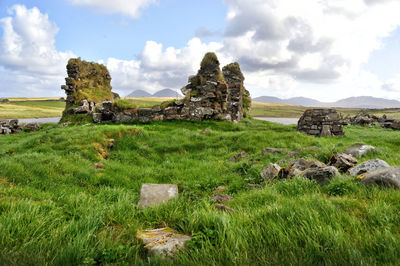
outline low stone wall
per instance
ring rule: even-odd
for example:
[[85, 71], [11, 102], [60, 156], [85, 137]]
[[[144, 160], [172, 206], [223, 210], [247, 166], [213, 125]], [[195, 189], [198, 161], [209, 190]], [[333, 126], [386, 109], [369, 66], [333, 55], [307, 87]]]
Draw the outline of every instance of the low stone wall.
[[0, 134], [8, 134], [17, 133], [21, 131], [22, 130], [20, 126], [18, 124], [18, 120], [12, 119], [14, 120], [0, 120]]
[[332, 136], [344, 136], [343, 127], [338, 114], [335, 109], [310, 109], [305, 111], [303, 115], [300, 119], [297, 126], [297, 131], [305, 132], [306, 134], [319, 137]]

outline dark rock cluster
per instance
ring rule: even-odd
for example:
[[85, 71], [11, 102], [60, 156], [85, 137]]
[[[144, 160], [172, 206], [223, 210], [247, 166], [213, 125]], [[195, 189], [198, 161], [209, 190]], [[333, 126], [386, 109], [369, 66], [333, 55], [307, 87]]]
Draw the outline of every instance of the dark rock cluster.
[[344, 136], [343, 128], [342, 123], [338, 114], [335, 109], [307, 109], [304, 113], [300, 119], [297, 126], [297, 130], [305, 133], [309, 135], [320, 137], [333, 136]]
[[375, 116], [376, 115], [364, 114], [360, 114], [353, 117], [348, 118], [344, 119], [343, 123], [349, 125], [371, 126], [380, 126], [383, 128], [387, 128], [395, 130], [400, 130], [400, 120], [392, 118], [388, 118], [385, 114], [381, 117]]
[[[103, 86], [110, 89], [111, 95], [111, 86], [109, 86], [110, 76], [103, 65], [101, 73], [106, 73], [106, 76], [93, 74], [80, 77], [80, 64], [70, 60], [67, 67], [68, 73], [66, 80], [67, 85], [63, 86], [67, 93], [67, 101], [66, 114], [88, 114], [92, 116], [94, 122], [98, 123], [107, 122], [114, 122], [119, 123], [139, 121], [139, 122], [181, 120], [189, 120], [193, 121], [212, 120], [230, 121], [239, 122], [243, 117], [244, 108], [243, 99], [243, 94], [250, 95], [243, 86], [244, 78], [238, 63], [233, 63], [225, 66], [221, 72], [219, 60], [214, 53], [207, 53], [201, 63], [200, 69], [196, 75], [189, 77], [188, 84], [180, 90], [186, 96], [182, 99], [173, 100], [151, 108], [138, 108], [128, 102], [121, 100], [112, 101], [119, 96], [114, 94], [110, 99], [103, 99], [100, 105], [98, 102], [85, 98], [76, 97], [77, 91], [82, 90], [83, 87], [77, 87], [76, 84], [81, 84], [82, 78], [87, 81], [90, 85]], [[84, 73], [91, 73], [95, 70], [93, 63], [89, 63], [82, 61], [78, 62], [84, 62], [84, 66], [88, 69]], [[102, 81], [99, 83], [95, 80], [99, 78]]]
[[0, 103], [5, 103], [9, 102], [9, 100], [5, 98], [1, 99], [0, 98]]

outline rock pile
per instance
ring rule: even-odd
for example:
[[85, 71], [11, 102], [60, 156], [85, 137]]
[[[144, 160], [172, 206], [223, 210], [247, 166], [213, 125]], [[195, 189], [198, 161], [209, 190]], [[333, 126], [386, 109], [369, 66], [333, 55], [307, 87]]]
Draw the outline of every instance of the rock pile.
[[353, 117], [347, 118], [346, 121], [347, 124], [365, 126], [380, 126], [383, 128], [387, 128], [395, 130], [400, 130], [400, 121], [399, 119], [389, 118], [385, 115], [381, 117], [376, 116], [374, 115], [364, 114], [360, 114]]
[[13, 119], [11, 120], [0, 120], [0, 135], [3, 134], [5, 135], [10, 134], [18, 133], [22, 131], [28, 132], [35, 131], [39, 130], [39, 124], [37, 123], [31, 123], [20, 125], [18, 120], [17, 119]]
[[0, 120], [0, 134], [9, 134], [18, 133], [23, 129], [19, 126], [18, 122], [19, 121], [15, 119], [13, 120]]
[[107, 100], [111, 101], [115, 98], [111, 90], [112, 88], [110, 84], [111, 80], [111, 77], [107, 69], [104, 65], [91, 62], [84, 61], [79, 58], [75, 59], [70, 59], [66, 67], [68, 76], [66, 79], [66, 85], [62, 85], [61, 87], [67, 94], [65, 110], [63, 114], [63, 118], [69, 115], [81, 114], [85, 114], [93, 112], [97, 104]]
[[187, 120], [198, 121], [205, 120], [240, 121], [249, 105], [250, 98], [248, 93], [243, 86], [244, 78], [238, 63], [233, 63], [226, 66], [221, 70], [217, 56], [213, 53], [207, 53], [203, 59], [197, 75], [189, 77], [188, 84], [180, 90], [186, 95], [183, 99], [166, 102], [152, 108], [138, 108], [129, 103], [122, 100], [112, 101], [120, 96], [111, 92], [110, 82], [111, 78], [105, 66], [76, 59], [71, 59], [67, 65], [68, 75], [65, 85], [61, 87], [67, 92], [67, 105], [63, 116], [79, 114], [91, 114], [95, 123], [110, 122], [120, 123], [137, 121], [142, 122], [154, 121]]
[[300, 119], [297, 126], [297, 130], [304, 132], [309, 135], [320, 137], [333, 136], [344, 136], [343, 127], [338, 114], [336, 110], [332, 109], [310, 109], [306, 111]]

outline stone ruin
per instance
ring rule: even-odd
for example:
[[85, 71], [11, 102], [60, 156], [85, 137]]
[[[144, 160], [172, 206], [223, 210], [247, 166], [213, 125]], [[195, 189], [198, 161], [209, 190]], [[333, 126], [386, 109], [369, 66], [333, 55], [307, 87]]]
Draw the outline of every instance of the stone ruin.
[[39, 129], [39, 124], [35, 122], [36, 123], [29, 123], [20, 125], [18, 120], [16, 119], [12, 119], [10, 120], [0, 120], [0, 135], [4, 135], [13, 134], [19, 133], [23, 131], [27, 132], [36, 131]]
[[67, 96], [66, 100], [66, 107], [63, 113], [63, 119], [71, 115], [92, 113], [95, 109], [95, 106], [104, 101], [110, 101], [114, 100], [114, 95], [111, 91], [111, 77], [107, 69], [104, 65], [90, 62], [83, 61], [79, 58], [74, 59], [70, 59], [66, 67], [68, 76], [66, 79], [66, 85], [62, 85], [61, 88], [65, 91]]
[[98, 123], [107, 122], [136, 122], [183, 120], [199, 121], [204, 120], [215, 120], [239, 122], [242, 118], [247, 106], [251, 104], [250, 93], [243, 87], [244, 77], [237, 62], [226, 66], [221, 70], [217, 56], [213, 53], [207, 53], [201, 63], [200, 69], [196, 75], [189, 77], [189, 84], [181, 89], [184, 98], [162, 103], [151, 108], [138, 108], [128, 102], [118, 99], [111, 91], [111, 78], [105, 66], [94, 63], [90, 63], [76, 59], [70, 59], [67, 66], [68, 78], [62, 88], [67, 92], [66, 107], [63, 118], [70, 115], [85, 114], [92, 117], [94, 122]]
[[321, 137], [332, 136], [344, 136], [343, 127], [339, 115], [335, 109], [307, 109], [304, 113], [300, 119], [297, 126], [297, 131], [305, 132], [307, 134], [313, 136]]

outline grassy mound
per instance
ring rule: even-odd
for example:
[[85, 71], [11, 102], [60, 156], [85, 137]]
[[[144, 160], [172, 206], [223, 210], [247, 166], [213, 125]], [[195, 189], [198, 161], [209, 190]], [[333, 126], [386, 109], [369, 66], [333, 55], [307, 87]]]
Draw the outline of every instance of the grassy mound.
[[[67, 265], [88, 264], [229, 265], [302, 264], [341, 264], [397, 264], [400, 258], [400, 191], [364, 186], [349, 176], [338, 177], [331, 184], [323, 186], [302, 178], [264, 183], [258, 174], [266, 164], [283, 159], [287, 164], [290, 159], [284, 159], [285, 154], [260, 154], [264, 147], [288, 148], [293, 150], [316, 145], [319, 150], [302, 152], [299, 156], [327, 161], [330, 156], [356, 142], [362, 142], [376, 146], [379, 150], [369, 154], [363, 161], [378, 157], [395, 166], [400, 160], [398, 132], [374, 128], [346, 127], [347, 138], [313, 138], [295, 131], [295, 127], [245, 119], [239, 124], [224, 122], [171, 122], [130, 125], [95, 125], [71, 127], [48, 125], [38, 132], [0, 136], [0, 264], [58, 264]], [[188, 249], [171, 260], [147, 257], [142, 246], [135, 237], [136, 230], [167, 226], [194, 237]], [[180, 198], [159, 207], [145, 210], [136, 209], [141, 183], [174, 183], [179, 185]], [[221, 185], [226, 186], [226, 193], [234, 197], [228, 205], [236, 210], [231, 213], [222, 213], [214, 209], [210, 198], [216, 188]], [[231, 163], [229, 158], [245, 150], [250, 156]], [[96, 169], [91, 166], [101, 161], [106, 169]], [[199, 134], [206, 128], [212, 129], [206, 134]]]

